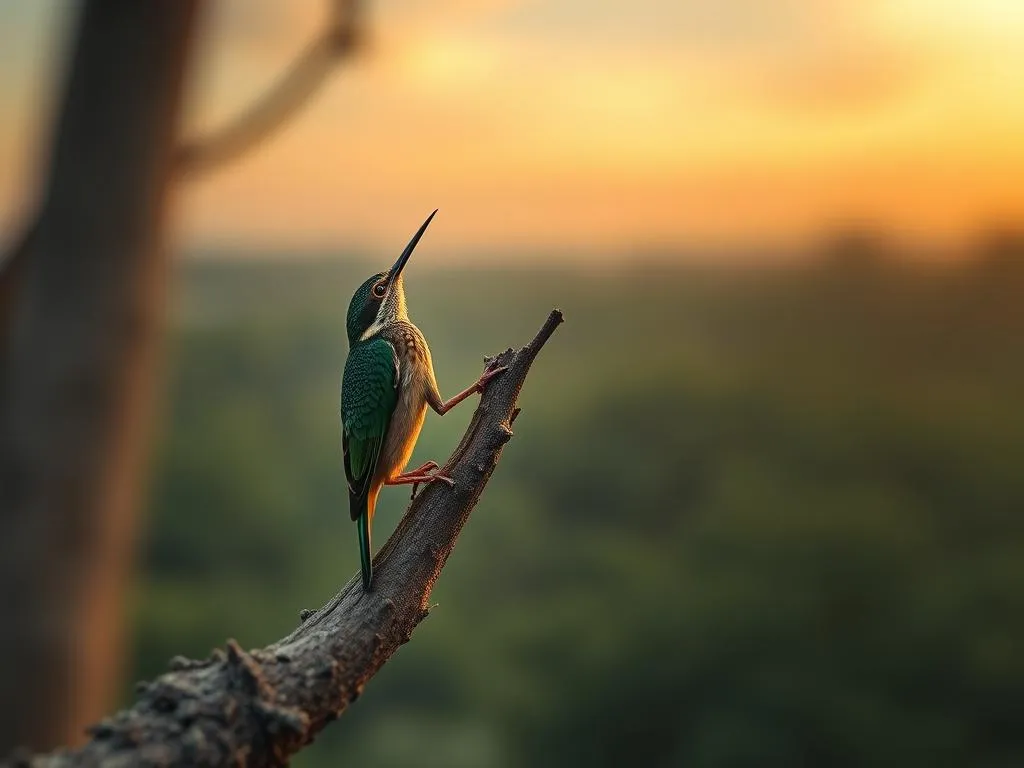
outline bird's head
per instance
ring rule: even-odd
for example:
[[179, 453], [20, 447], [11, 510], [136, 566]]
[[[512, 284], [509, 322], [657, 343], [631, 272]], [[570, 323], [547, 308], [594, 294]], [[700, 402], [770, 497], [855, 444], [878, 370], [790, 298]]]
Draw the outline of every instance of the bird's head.
[[402, 272], [409, 258], [437, 211], [436, 209], [420, 227], [403, 251], [396, 262], [388, 271], [377, 273], [363, 282], [352, 297], [347, 314], [347, 332], [350, 345], [366, 340], [397, 320], [404, 319], [407, 315]]

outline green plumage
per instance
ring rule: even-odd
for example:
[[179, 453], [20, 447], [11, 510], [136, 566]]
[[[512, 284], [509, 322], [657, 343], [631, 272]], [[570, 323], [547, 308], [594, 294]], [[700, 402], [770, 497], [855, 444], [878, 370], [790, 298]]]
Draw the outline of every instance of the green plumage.
[[[437, 211], [435, 210], [420, 227], [390, 270], [370, 276], [358, 287], [349, 304], [345, 321], [350, 350], [342, 376], [341, 407], [343, 460], [349, 489], [351, 518], [357, 522], [363, 588], [368, 592], [372, 581], [371, 525], [376, 502], [381, 486], [386, 482], [422, 482], [418, 476], [401, 480], [399, 474], [408, 458], [407, 447], [410, 451], [422, 423], [423, 404], [419, 404], [419, 421], [400, 420], [396, 428], [408, 430], [406, 434], [388, 435], [399, 396], [399, 360], [388, 336], [400, 321], [407, 321], [402, 276], [402, 270]], [[440, 402], [431, 370], [430, 381], [434, 400]], [[389, 441], [383, 459], [387, 466], [380, 467], [385, 441]]]
[[378, 338], [358, 343], [351, 348], [343, 373], [341, 397], [341, 416], [343, 427], [343, 448], [344, 464], [349, 487], [351, 519], [359, 521], [359, 542], [364, 586], [368, 587], [371, 577], [370, 552], [370, 511], [368, 504], [374, 474], [381, 450], [398, 397], [396, 361], [393, 347], [385, 340]]

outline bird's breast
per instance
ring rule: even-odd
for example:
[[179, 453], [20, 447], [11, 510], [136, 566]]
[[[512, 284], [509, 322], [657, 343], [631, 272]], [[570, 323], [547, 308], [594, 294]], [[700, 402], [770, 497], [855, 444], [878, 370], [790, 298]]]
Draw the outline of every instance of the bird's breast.
[[426, 400], [423, 388], [420, 384], [417, 376], [413, 376], [409, 384], [402, 387], [394, 410], [381, 454], [380, 469], [384, 478], [392, 479], [403, 471], [410, 459], [425, 419], [426, 407]]
[[426, 346], [421, 334], [411, 325], [397, 330], [392, 340], [399, 362], [398, 398], [382, 451], [380, 466], [381, 473], [387, 480], [401, 473], [409, 461], [425, 419], [428, 369]]
[[427, 363], [429, 352], [424, 338], [417, 328], [410, 323], [401, 325], [397, 330], [393, 343], [399, 358], [403, 384], [408, 384]]

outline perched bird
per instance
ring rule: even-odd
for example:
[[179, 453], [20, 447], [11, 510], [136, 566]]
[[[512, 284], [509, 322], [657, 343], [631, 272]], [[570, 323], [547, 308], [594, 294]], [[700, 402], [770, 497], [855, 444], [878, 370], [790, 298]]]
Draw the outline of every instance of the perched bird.
[[429, 348], [421, 331], [408, 319], [402, 271], [437, 210], [423, 223], [390, 270], [373, 275], [354, 292], [347, 315], [348, 356], [344, 367], [340, 402], [344, 467], [348, 483], [351, 517], [357, 522], [363, 587], [368, 591], [372, 581], [371, 526], [378, 495], [383, 485], [414, 484], [441, 481], [454, 485], [452, 479], [440, 473], [434, 461], [403, 474], [423, 425], [427, 406], [442, 415], [474, 393], [482, 392], [490, 380], [505, 368], [489, 367], [473, 385], [446, 401], [439, 394]]

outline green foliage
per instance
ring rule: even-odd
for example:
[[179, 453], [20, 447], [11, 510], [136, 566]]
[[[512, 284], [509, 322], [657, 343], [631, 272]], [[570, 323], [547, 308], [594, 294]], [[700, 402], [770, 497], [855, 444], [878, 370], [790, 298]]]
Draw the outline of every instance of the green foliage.
[[[555, 271], [409, 274], [410, 312], [430, 340], [443, 393], [455, 392], [480, 373], [481, 355], [527, 339], [552, 305], [564, 308], [568, 321], [545, 351], [524, 392], [517, 433], [434, 593], [438, 607], [338, 725], [297, 761], [298, 765], [427, 766], [661, 765], [712, 766], [1006, 766], [1024, 763], [1024, 471], [1024, 411], [1018, 406], [1024, 386], [1024, 305], [1017, 292], [952, 273], [812, 271], [736, 273], [645, 269], [600, 275]], [[191, 265], [185, 273], [176, 354], [137, 612], [137, 676], [154, 676], [174, 653], [201, 655], [231, 634], [248, 646], [263, 645], [294, 626], [300, 608], [317, 606], [359, 567], [340, 457], [337, 392], [345, 352], [344, 311], [350, 291], [369, 270], [359, 264]], [[446, 457], [471, 415], [469, 405], [441, 419], [430, 415], [413, 462]], [[408, 500], [400, 489], [384, 492], [376, 526], [381, 543]]]

